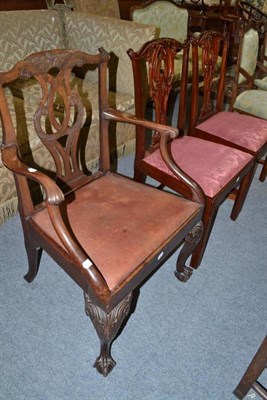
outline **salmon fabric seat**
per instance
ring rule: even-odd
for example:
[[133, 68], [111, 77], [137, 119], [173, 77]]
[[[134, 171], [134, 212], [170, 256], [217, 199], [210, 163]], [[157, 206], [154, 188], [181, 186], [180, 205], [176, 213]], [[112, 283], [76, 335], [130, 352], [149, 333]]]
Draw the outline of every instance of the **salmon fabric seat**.
[[[152, 249], [162, 246], [192, 218], [192, 214], [199, 212], [199, 205], [191, 202], [133, 181], [127, 178], [112, 174], [107, 174], [75, 192], [75, 198], [68, 203], [66, 212], [68, 222], [80, 244], [103, 275], [110, 289], [113, 290], [133, 273], [151, 254]], [[44, 232], [61, 246], [63, 246], [55, 232], [46, 208], [33, 215], [33, 219]], [[156, 220], [154, 208], [160, 208], [161, 212]], [[157, 252], [156, 257], [161, 256]]]
[[231, 112], [219, 112], [206, 120], [200, 124], [196, 126], [196, 128], [229, 141], [253, 152], [257, 152], [267, 141], [267, 121], [253, 116]]
[[[171, 150], [173, 158], [180, 168], [199, 184], [206, 195], [212, 198], [216, 196], [225, 185], [252, 159], [251, 155], [230, 147], [218, 144], [193, 137], [186, 136], [173, 140], [171, 146]], [[145, 162], [167, 174], [175, 176], [173, 174], [163, 161], [160, 150], [156, 150], [142, 161]]]

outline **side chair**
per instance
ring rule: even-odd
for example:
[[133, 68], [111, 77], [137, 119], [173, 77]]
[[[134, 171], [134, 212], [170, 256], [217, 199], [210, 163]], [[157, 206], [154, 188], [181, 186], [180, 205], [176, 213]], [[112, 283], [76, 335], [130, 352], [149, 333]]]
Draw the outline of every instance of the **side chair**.
[[[86, 314], [90, 317], [100, 339], [100, 354], [93, 365], [104, 377], [113, 369], [115, 362], [110, 353], [110, 346], [129, 311], [133, 291], [154, 271], [185, 241], [177, 261], [175, 274], [179, 280], [186, 281], [192, 273], [192, 269], [184, 264], [201, 238], [202, 232], [203, 195], [200, 187], [173, 164], [173, 173], [183, 181], [193, 201], [160, 191], [155, 188], [110, 171], [109, 132], [109, 122], [114, 121], [143, 126], [160, 132], [162, 137], [160, 146], [166, 163], [171, 164], [166, 143], [179, 132], [174, 128], [138, 119], [134, 116], [109, 108], [107, 88], [107, 69], [109, 54], [101, 48], [98, 54], [90, 55], [79, 51], [63, 50], [52, 50], [33, 54], [18, 63], [8, 72], [0, 73], [0, 108], [3, 131], [1, 153], [4, 165], [13, 172], [19, 199], [19, 209], [29, 266], [25, 279], [31, 283], [37, 275], [42, 250], [46, 251], [80, 287], [84, 293]], [[34, 78], [39, 87], [39, 102], [33, 103], [29, 111], [33, 124], [33, 135], [48, 149], [54, 160], [56, 172], [53, 180], [43, 165], [25, 164], [20, 154], [16, 114], [11, 113], [11, 106], [6, 97], [6, 86], [16, 79], [28, 80]], [[99, 170], [93, 173], [87, 170], [84, 140], [80, 135], [86, 117], [82, 100], [70, 84], [73, 71], [82, 66], [98, 71], [100, 129]], [[42, 188], [43, 198], [36, 204], [33, 200], [29, 182], [35, 182]], [[90, 144], [90, 131], [87, 138]]]
[[264, 27], [255, 25], [255, 24], [248, 24], [240, 30], [240, 43], [233, 81], [232, 96], [230, 102], [229, 110], [255, 116], [267, 120], [267, 91], [258, 90], [256, 82], [257, 78], [267, 76], [267, 69], [261, 61], [267, 44], [267, 24], [264, 31]]
[[[234, 188], [240, 187], [239, 194], [232, 211], [231, 218], [236, 219], [241, 209], [254, 173], [254, 158], [249, 154], [236, 149], [214, 143], [191, 136], [182, 135], [186, 127], [188, 56], [189, 58], [190, 46], [184, 44], [183, 55], [183, 63], [178, 118], [178, 128], [181, 135], [169, 142], [169, 146], [173, 162], [202, 188], [205, 199], [205, 205], [203, 217], [204, 231], [201, 241], [194, 251], [191, 258], [191, 267], [196, 268], [200, 265], [219, 207]], [[153, 100], [155, 111], [155, 122], [165, 123], [168, 109], [168, 102], [174, 74], [174, 62], [177, 50], [181, 47], [180, 43], [173, 39], [163, 38], [153, 40], [143, 45], [139, 51], [135, 53], [131, 48], [128, 52], [132, 62], [135, 88], [135, 100], [136, 114], [137, 118], [143, 118], [145, 111], [143, 99], [146, 95], [146, 88], [148, 84], [151, 99]], [[157, 180], [161, 185], [169, 187], [181, 195], [191, 199], [190, 194], [182, 181], [174, 175], [172, 171], [164, 162], [159, 146], [161, 138], [161, 132], [154, 130], [151, 137], [148, 142], [148, 134], [143, 127], [138, 126], [136, 136], [135, 179], [141, 182], [148, 176]], [[147, 85], [143, 81], [143, 77], [148, 79]], [[147, 75], [141, 72], [145, 70], [149, 71]]]
[[[220, 77], [217, 83], [217, 97], [215, 100], [211, 95], [211, 87], [215, 76], [214, 71], [216, 63], [217, 52], [216, 48], [222, 46], [222, 65], [226, 64], [226, 57], [228, 43], [227, 38], [219, 33], [211, 32], [205, 32], [195, 43], [193, 47], [193, 67], [192, 90], [192, 97], [191, 110], [188, 134], [191, 136], [222, 144], [251, 154], [254, 158], [255, 162], [263, 163], [263, 168], [260, 175], [260, 180], [264, 182], [267, 172], [267, 160], [261, 160], [267, 152], [267, 120], [250, 115], [241, 114], [236, 112], [225, 111], [223, 102], [224, 90], [225, 68], [221, 69]], [[203, 102], [199, 108], [199, 84], [198, 80], [199, 50], [203, 55], [203, 65], [206, 72], [203, 79], [205, 85], [201, 88], [203, 95]]]

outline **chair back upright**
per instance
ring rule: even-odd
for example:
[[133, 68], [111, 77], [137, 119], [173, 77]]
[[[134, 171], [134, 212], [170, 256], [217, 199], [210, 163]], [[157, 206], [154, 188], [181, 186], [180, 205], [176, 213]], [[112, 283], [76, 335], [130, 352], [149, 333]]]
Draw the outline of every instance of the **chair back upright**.
[[[168, 104], [170, 93], [173, 88], [173, 82], [175, 70], [175, 60], [178, 53], [182, 58], [180, 96], [177, 126], [181, 134], [184, 133], [186, 120], [186, 104], [189, 56], [192, 38], [182, 43], [174, 39], [166, 38], [155, 39], [144, 44], [138, 52], [135, 52], [131, 49], [127, 51], [132, 63], [135, 91], [135, 104], [136, 116], [144, 119], [147, 99], [151, 99], [155, 112], [155, 122], [163, 124], [166, 124], [168, 109]], [[136, 147], [136, 157], [143, 158], [144, 154], [145, 130], [142, 128], [137, 128]], [[148, 151], [152, 152], [159, 147], [160, 136], [157, 132], [153, 132]]]
[[[192, 83], [191, 104], [191, 108], [189, 124], [189, 134], [193, 131], [195, 126], [215, 113], [222, 111], [223, 106], [227, 60], [229, 43], [229, 39], [228, 35], [224, 35], [217, 31], [204, 31], [192, 44]], [[199, 104], [200, 95], [199, 97], [200, 87], [203, 97], [202, 104]], [[219, 72], [217, 66], [219, 57], [221, 57], [221, 62]], [[199, 72], [200, 68], [202, 69], [203, 78], [201, 81]], [[215, 94], [214, 93], [214, 83], [216, 87]]]
[[[85, 114], [82, 101], [78, 93], [71, 86], [72, 68], [87, 65], [98, 69], [99, 81], [99, 94], [100, 110], [107, 108], [108, 100], [106, 85], [106, 77], [109, 54], [101, 48], [98, 55], [90, 55], [79, 51], [65, 50], [58, 50], [44, 51], [28, 56], [24, 61], [20, 61], [13, 69], [5, 73], [0, 73], [0, 90], [1, 116], [3, 128], [3, 162], [5, 163], [6, 148], [21, 158], [17, 136], [17, 130], [20, 126], [16, 126], [12, 119], [7, 98], [5, 94], [5, 87], [16, 79], [35, 78], [39, 94], [39, 102], [36, 102], [36, 109], [33, 115], [33, 122], [36, 139], [41, 141], [43, 145], [50, 153], [54, 161], [55, 171], [54, 179], [64, 193], [69, 193], [81, 186], [88, 180], [90, 171], [86, 171], [86, 157], [83, 148], [85, 137], [84, 132], [80, 135], [83, 126], [90, 116]], [[27, 179], [23, 174], [14, 174], [20, 203], [20, 210], [24, 216], [35, 214]], [[100, 132], [100, 170], [109, 170], [109, 147], [106, 123], [102, 121]]]

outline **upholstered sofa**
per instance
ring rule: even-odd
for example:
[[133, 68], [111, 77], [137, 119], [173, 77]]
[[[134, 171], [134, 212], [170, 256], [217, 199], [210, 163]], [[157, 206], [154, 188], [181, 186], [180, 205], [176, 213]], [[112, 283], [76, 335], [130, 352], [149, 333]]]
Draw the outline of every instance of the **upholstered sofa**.
[[[95, 55], [101, 46], [111, 54], [108, 76], [109, 82], [109, 98], [111, 106], [115, 106], [122, 111], [134, 112], [134, 90], [130, 60], [126, 52], [130, 47], [138, 50], [143, 43], [154, 38], [155, 28], [113, 18], [104, 17], [92, 14], [62, 10], [41, 10], [0, 12], [0, 70], [5, 71], [10, 69], [16, 62], [37, 51], [59, 48], [78, 49]], [[20, 146], [20, 151], [25, 161], [53, 171], [54, 163], [39, 139], [33, 133], [33, 104], [38, 102], [39, 95], [36, 91], [36, 86], [33, 81], [27, 88], [22, 82], [17, 82], [13, 87], [7, 88], [11, 109], [19, 119], [17, 130]], [[84, 129], [88, 129], [90, 123], [90, 134], [87, 140], [86, 149], [86, 163], [88, 168], [92, 169], [97, 166], [99, 152], [98, 147], [98, 115], [94, 110], [98, 100], [96, 94], [97, 77], [93, 71], [87, 71], [84, 78], [72, 76], [72, 84], [86, 98], [88, 116]], [[3, 165], [0, 158], [0, 225], [17, 211], [17, 200], [13, 178], [11, 174]], [[113, 127], [117, 135], [111, 134], [112, 147], [118, 157], [134, 150], [135, 134], [135, 128], [119, 124]], [[2, 141], [2, 128], [0, 134], [0, 145]]]

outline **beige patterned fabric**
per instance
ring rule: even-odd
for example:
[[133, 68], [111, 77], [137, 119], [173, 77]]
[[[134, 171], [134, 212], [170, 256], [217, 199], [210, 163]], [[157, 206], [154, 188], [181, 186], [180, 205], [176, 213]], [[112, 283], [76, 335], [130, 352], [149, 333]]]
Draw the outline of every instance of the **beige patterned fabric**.
[[73, 0], [73, 4], [75, 12], [76, 11], [85, 12], [116, 18], [120, 18], [120, 12], [118, 0]]
[[[249, 75], [253, 76], [255, 72], [258, 58], [259, 46], [259, 36], [257, 31], [253, 29], [250, 29], [249, 31], [244, 34], [242, 41], [242, 51], [240, 65], [244, 70], [248, 72]], [[239, 84], [245, 81], [246, 81], [246, 79], [243, 74], [239, 74], [238, 81]]]
[[49, 49], [64, 48], [64, 42], [60, 19], [58, 12], [51, 10], [39, 11], [41, 10], [33, 10], [29, 11], [0, 12], [0, 65], [1, 71], [8, 71], [18, 61], [30, 54], [39, 51]]
[[[109, 18], [96, 15], [74, 12], [65, 14], [65, 24], [68, 41], [68, 49], [77, 49], [94, 54], [98, 52], [99, 47], [104, 46], [105, 50], [111, 53], [111, 58], [109, 64], [109, 87], [111, 91], [127, 93], [134, 95], [134, 90], [133, 79], [131, 69], [131, 63], [126, 51], [130, 48], [136, 51], [147, 41], [152, 40], [155, 36], [155, 27], [148, 25], [146, 26], [128, 21], [120, 20], [116, 20]], [[95, 83], [97, 79], [97, 75], [89, 71], [85, 79]]]
[[234, 104], [234, 109], [262, 118], [267, 120], [267, 91], [258, 89], [259, 90], [247, 90], [243, 92], [238, 96], [237, 96], [236, 100]]
[[259, 88], [263, 90], [266, 90], [267, 92], [267, 77], [260, 79], [255, 79], [254, 84]]
[[151, 4], [144, 8], [136, 9], [133, 12], [132, 17], [133, 21], [140, 23], [147, 24], [151, 24], [157, 26], [157, 37], [170, 37], [182, 42], [187, 39], [188, 33], [188, 13], [187, 9], [180, 8], [169, 2], [165, 1], [158, 1]]

